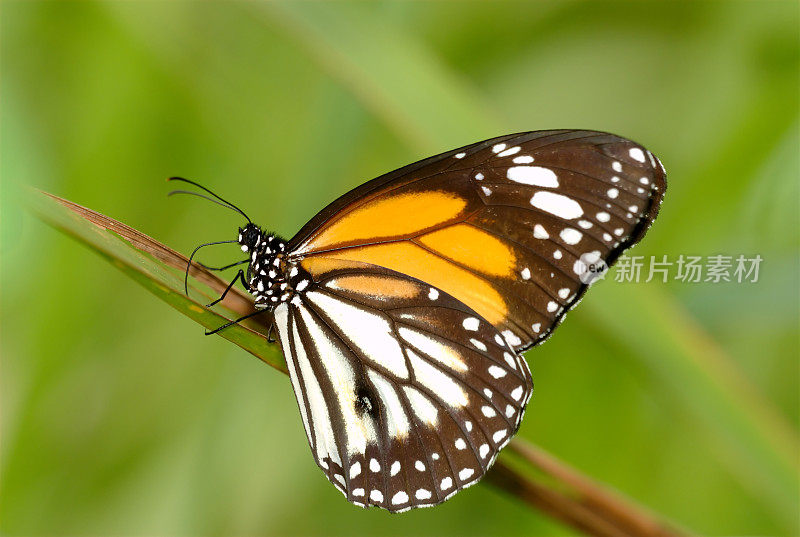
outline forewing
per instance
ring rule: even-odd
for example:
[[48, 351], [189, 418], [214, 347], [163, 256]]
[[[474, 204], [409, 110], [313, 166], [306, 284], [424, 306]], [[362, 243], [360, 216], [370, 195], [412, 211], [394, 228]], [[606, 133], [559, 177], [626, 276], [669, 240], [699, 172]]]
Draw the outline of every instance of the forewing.
[[624, 250], [638, 241], [656, 217], [666, 186], [665, 172], [659, 161], [639, 144], [611, 134], [589, 131], [564, 130], [532, 132], [501, 137], [457, 149], [402, 168], [358, 187], [319, 213], [288, 243], [291, 254], [295, 259], [365, 263], [384, 267], [424, 281], [461, 301], [498, 329], [517, 352], [544, 340], [571, 306], [577, 303], [597, 274], [596, 269], [610, 266]]
[[352, 502], [361, 506], [374, 505], [394, 512], [437, 504], [480, 479], [491, 465], [499, 451], [517, 431], [533, 386], [526, 362], [511, 349], [497, 330], [473, 311], [444, 292], [404, 275], [379, 268], [333, 263], [309, 290], [274, 310], [280, 338], [313, 456], [330, 481]]

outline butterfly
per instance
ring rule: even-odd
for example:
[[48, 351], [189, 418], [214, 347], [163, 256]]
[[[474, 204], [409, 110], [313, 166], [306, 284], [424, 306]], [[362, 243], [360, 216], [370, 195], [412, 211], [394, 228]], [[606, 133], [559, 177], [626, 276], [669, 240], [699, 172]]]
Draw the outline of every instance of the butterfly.
[[521, 352], [546, 340], [568, 312], [623, 251], [641, 239], [657, 215], [666, 187], [666, 173], [658, 159], [641, 145], [609, 133], [580, 130], [550, 130], [507, 135], [455, 149], [409, 165], [365, 183], [332, 202], [288, 240], [259, 228], [236, 206], [187, 179], [248, 220], [234, 241], [248, 257], [228, 267], [247, 263], [228, 288], [239, 282], [255, 298], [255, 314], [269, 312], [285, 358], [311, 453], [326, 477], [351, 503], [364, 507], [375, 506], [394, 512], [437, 505], [480, 480], [518, 429], [533, 389], [530, 370]]

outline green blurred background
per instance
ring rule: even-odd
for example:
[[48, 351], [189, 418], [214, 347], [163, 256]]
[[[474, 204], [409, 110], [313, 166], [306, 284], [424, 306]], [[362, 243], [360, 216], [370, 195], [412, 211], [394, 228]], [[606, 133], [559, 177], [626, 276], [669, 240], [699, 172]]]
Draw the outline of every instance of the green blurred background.
[[[330, 200], [365, 180], [425, 156], [495, 135], [534, 129], [577, 127], [612, 131], [641, 142], [663, 159], [671, 181], [661, 216], [635, 255], [762, 255], [758, 284], [600, 283], [547, 344], [526, 354], [537, 386], [520, 435], [687, 528], [705, 534], [798, 535], [797, 491], [799, 233], [798, 210], [798, 3], [788, 2], [295, 3], [2, 2], [2, 192], [2, 447], [0, 529], [4, 535], [564, 535], [572, 532], [483, 484], [436, 508], [395, 516], [351, 507], [312, 463], [288, 379], [176, 313], [88, 250], [36, 220], [21, 207], [26, 185], [39, 187], [110, 215], [185, 253], [200, 242], [233, 238], [238, 219], [203, 200], [166, 198], [166, 176], [180, 175], [201, 181], [242, 205], [254, 220], [289, 237]], [[203, 258], [210, 263], [231, 260], [235, 251], [222, 247]]]

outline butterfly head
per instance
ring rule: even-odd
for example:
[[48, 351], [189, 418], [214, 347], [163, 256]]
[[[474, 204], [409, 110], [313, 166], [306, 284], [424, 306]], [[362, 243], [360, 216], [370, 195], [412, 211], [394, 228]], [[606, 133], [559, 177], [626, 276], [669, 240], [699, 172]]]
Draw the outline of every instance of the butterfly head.
[[243, 252], [247, 252], [251, 254], [257, 250], [264, 237], [264, 233], [259, 227], [252, 223], [248, 223], [243, 228], [239, 228], [238, 242]]

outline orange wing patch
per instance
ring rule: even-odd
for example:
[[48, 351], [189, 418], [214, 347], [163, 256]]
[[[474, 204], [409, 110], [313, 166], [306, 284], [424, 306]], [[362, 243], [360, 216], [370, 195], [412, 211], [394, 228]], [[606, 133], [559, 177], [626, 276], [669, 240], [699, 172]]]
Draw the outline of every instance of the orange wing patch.
[[514, 275], [516, 264], [516, 258], [513, 251], [508, 244], [486, 232], [468, 224], [459, 224], [451, 226], [426, 234], [418, 239], [422, 244], [463, 265], [478, 271], [497, 276], [510, 276]]
[[416, 285], [406, 280], [369, 275], [348, 275], [339, 277], [329, 280], [325, 285], [338, 290], [343, 290], [365, 295], [373, 296], [377, 294], [388, 299], [395, 298], [415, 298], [419, 293], [419, 287]]
[[467, 205], [467, 201], [453, 193], [437, 191], [399, 194], [369, 202], [355, 209], [329, 225], [317, 236], [312, 238], [301, 250], [305, 251], [324, 250], [337, 245], [367, 240], [373, 242], [388, 238], [413, 235], [437, 225], [455, 219]]
[[405, 242], [396, 242], [350, 248], [330, 252], [320, 256], [326, 258], [367, 263], [388, 268], [426, 282], [432, 286], [442, 290], [466, 304], [492, 324], [498, 325], [506, 319], [508, 312], [508, 307], [501, 295], [490, 283], [467, 270], [439, 257], [419, 246]]
[[354, 269], [363, 268], [363, 263], [356, 262], [339, 259], [334, 259], [322, 256], [311, 256], [301, 260], [300, 265], [307, 271], [316, 277], [318, 277], [331, 271], [345, 269]]

